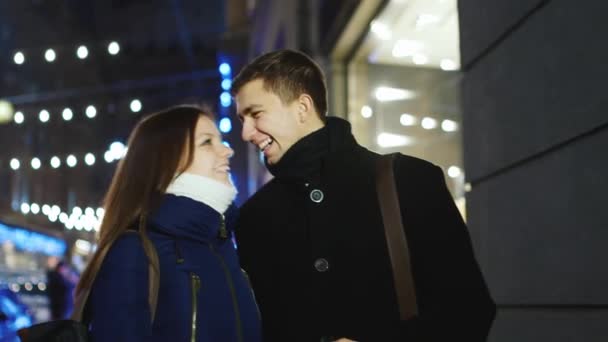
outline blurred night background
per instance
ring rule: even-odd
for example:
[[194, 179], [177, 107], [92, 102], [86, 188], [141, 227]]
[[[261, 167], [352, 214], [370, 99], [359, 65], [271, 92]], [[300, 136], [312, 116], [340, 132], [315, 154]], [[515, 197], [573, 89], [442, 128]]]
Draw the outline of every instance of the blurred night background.
[[602, 91], [608, 71], [608, 51], [602, 34], [608, 31], [608, 2], [589, 0], [578, 3], [562, 0], [308, 0], [0, 0], [0, 341], [15, 341], [15, 329], [52, 318], [49, 298], [54, 277], [59, 275], [68, 292], [96, 246], [96, 233], [104, 214], [102, 200], [117, 164], [127, 150], [126, 140], [135, 123], [144, 115], [178, 104], [206, 104], [213, 109], [226, 143], [233, 147], [232, 178], [239, 191], [236, 203], [241, 204], [270, 178], [256, 150], [240, 140], [240, 127], [229, 92], [233, 75], [256, 55], [280, 48], [298, 49], [311, 55], [323, 68], [328, 78], [330, 114], [350, 120], [357, 141], [378, 153], [400, 152], [429, 160], [443, 168], [450, 191], [467, 222], [478, 259], [499, 310], [489, 341], [606, 341], [608, 337], [608, 273], [606, 269], [608, 234], [608, 211], [604, 209], [608, 187], [608, 158], [601, 157], [608, 146], [607, 98]]

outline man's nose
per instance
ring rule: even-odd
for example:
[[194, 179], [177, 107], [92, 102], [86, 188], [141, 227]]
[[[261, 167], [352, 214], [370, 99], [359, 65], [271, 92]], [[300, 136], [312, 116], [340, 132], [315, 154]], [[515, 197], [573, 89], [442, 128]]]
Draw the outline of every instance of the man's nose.
[[255, 132], [256, 131], [251, 119], [249, 118], [245, 118], [242, 123], [242, 129], [241, 134], [242, 140], [246, 142], [250, 142]]

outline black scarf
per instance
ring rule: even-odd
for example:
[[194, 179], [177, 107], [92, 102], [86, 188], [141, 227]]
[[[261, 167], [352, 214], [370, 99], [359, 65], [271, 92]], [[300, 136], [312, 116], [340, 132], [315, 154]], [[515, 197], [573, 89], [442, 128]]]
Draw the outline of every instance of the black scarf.
[[348, 121], [335, 117], [328, 117], [324, 127], [302, 138], [298, 141], [286, 151], [277, 164], [269, 165], [266, 161], [266, 166], [271, 174], [276, 178], [280, 180], [297, 181], [314, 180], [318, 180], [325, 159], [345, 149], [358, 146], [351, 132], [351, 126]]

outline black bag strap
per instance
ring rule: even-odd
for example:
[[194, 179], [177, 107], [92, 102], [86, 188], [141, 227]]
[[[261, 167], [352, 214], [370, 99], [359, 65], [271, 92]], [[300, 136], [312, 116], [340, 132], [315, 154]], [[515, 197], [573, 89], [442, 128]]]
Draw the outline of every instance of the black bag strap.
[[[144, 244], [144, 249], [147, 249], [150, 253], [152, 260], [149, 260], [148, 266], [149, 270], [149, 296], [148, 300], [151, 313], [151, 322], [154, 322], [156, 310], [160, 280], [158, 269], [159, 261], [156, 249], [149, 239], [144, 239], [142, 236], [142, 240]], [[84, 311], [90, 294], [90, 287], [80, 293], [75, 299], [73, 312], [71, 318], [76, 321], [83, 322]], [[142, 234], [134, 230], [127, 230], [126, 233]], [[102, 258], [105, 259], [105, 254]]]
[[377, 193], [384, 225], [385, 236], [392, 267], [394, 283], [400, 314], [401, 320], [407, 320], [417, 315], [418, 311], [415, 289], [412, 273], [409, 249], [403, 225], [394, 175], [393, 166], [396, 154], [382, 155], [377, 161], [376, 180]]

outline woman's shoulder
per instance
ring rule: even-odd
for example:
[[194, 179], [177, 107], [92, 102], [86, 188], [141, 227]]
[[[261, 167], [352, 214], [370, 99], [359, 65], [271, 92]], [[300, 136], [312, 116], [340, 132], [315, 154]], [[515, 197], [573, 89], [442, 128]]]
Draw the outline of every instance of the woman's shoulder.
[[131, 263], [141, 261], [148, 261], [144, 251], [142, 239], [136, 231], [129, 231], [120, 235], [110, 248], [105, 258], [104, 263], [109, 263], [113, 264], [126, 262]]
[[145, 286], [148, 278], [148, 260], [143, 248], [143, 244], [138, 233], [123, 234], [112, 244], [103, 260], [95, 281], [95, 291], [101, 291], [114, 289], [119, 284], [131, 284], [134, 286]]

